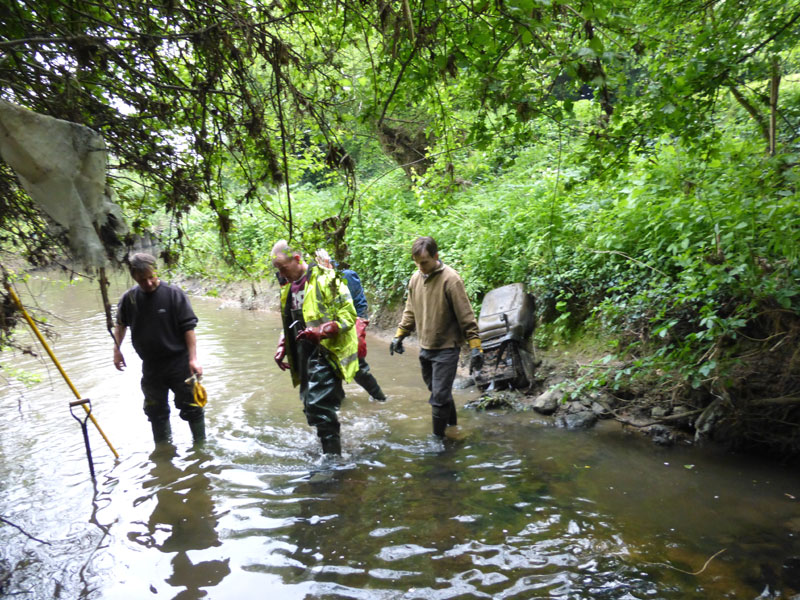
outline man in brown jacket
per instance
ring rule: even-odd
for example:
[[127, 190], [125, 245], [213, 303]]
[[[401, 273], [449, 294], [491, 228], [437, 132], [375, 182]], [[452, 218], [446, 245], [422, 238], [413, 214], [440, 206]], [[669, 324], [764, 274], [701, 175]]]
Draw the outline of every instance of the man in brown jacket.
[[428, 236], [417, 238], [412, 246], [412, 257], [418, 268], [409, 281], [406, 305], [395, 336], [390, 345], [390, 354], [403, 353], [403, 339], [416, 329], [421, 349], [419, 356], [423, 379], [431, 393], [428, 401], [432, 406], [433, 433], [438, 437], [444, 437], [446, 426], [457, 424], [456, 408], [452, 396], [452, 385], [456, 374], [461, 346], [467, 340], [471, 349], [470, 371], [480, 370], [484, 364], [477, 322], [462, 280], [457, 271], [439, 261], [437, 241]]

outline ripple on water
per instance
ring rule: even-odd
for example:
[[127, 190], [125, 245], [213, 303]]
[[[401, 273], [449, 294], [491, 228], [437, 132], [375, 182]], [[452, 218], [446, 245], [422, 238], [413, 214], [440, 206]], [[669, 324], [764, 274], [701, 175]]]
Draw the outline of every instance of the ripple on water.
[[454, 520], [463, 523], [472, 523], [476, 522], [480, 519], [480, 515], [457, 515], [450, 518]]
[[539, 549], [529, 546], [517, 547], [505, 544], [486, 544], [476, 541], [471, 541], [464, 544], [458, 544], [443, 553], [446, 558], [453, 558], [461, 556], [468, 556], [473, 564], [480, 566], [494, 566], [509, 571], [520, 569], [526, 569], [538, 566], [545, 566], [548, 562], [548, 558]]
[[398, 527], [386, 528], [381, 528], [375, 529], [369, 532], [370, 537], [384, 537], [393, 533], [404, 530], [409, 528], [406, 526], [396, 526]]
[[[375, 354], [369, 365], [393, 396], [386, 404], [369, 402], [361, 389], [349, 384], [341, 415], [344, 460], [323, 462], [314, 429], [307, 425], [296, 390], [264, 351], [278, 334], [278, 317], [271, 313], [240, 313], [198, 300], [195, 307], [201, 319], [198, 335], [209, 394], [207, 455], [192, 451], [188, 428], [173, 414], [174, 447], [171, 453], [153, 452], [149, 427], [141, 412], [138, 360], [126, 340], [127, 372], [117, 374], [110, 362], [109, 341], [99, 305], [73, 311], [70, 296], [56, 298], [70, 318], [55, 350], [80, 390], [95, 402], [95, 413], [123, 456], [115, 462], [93, 429], [90, 433], [99, 482], [89, 480], [81, 431], [64, 406], [70, 395], [55, 370], [25, 356], [17, 366], [44, 372], [44, 382], [26, 389], [9, 386], [0, 392], [4, 419], [0, 424], [0, 514], [49, 544], [34, 542], [11, 527], [0, 527], [0, 551], [15, 571], [7, 593], [30, 592], [31, 597], [129, 600], [209, 597], [218, 600], [258, 597], [292, 600], [347, 598], [370, 600], [484, 598], [604, 598], [608, 600], [754, 598], [764, 589], [762, 564], [780, 574], [783, 557], [798, 554], [796, 538], [788, 539], [783, 523], [796, 516], [796, 506], [786, 496], [800, 497], [795, 473], [764, 475], [763, 470], [701, 457], [660, 459], [599, 432], [579, 437], [499, 415], [459, 412], [460, 424], [445, 443], [429, 436], [430, 415], [416, 362]], [[699, 578], [664, 568], [665, 562], [692, 572], [733, 538], [741, 548], [714, 561]], [[698, 468], [664, 470], [664, 464], [690, 463]], [[680, 456], [683, 448], [662, 451]]]
[[414, 544], [405, 544], [397, 546], [385, 547], [378, 552], [377, 557], [383, 560], [390, 562], [406, 559], [413, 556], [436, 552], [436, 548], [428, 548]]
[[506, 484], [497, 483], [495, 484], [489, 484], [479, 487], [483, 491], [494, 491], [501, 490], [506, 488]]
[[381, 579], [393, 581], [409, 577], [422, 575], [422, 573], [418, 571], [408, 571], [385, 569], [370, 569], [368, 572], [369, 575], [377, 579]]

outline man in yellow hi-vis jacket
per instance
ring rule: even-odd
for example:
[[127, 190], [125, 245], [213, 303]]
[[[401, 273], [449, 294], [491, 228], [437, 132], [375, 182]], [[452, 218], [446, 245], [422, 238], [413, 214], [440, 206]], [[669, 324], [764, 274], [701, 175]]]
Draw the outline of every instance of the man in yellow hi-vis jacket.
[[346, 283], [332, 271], [304, 263], [300, 250], [292, 249], [286, 240], [280, 240], [273, 247], [271, 254], [272, 263], [280, 275], [289, 282], [281, 288], [281, 309], [283, 330], [274, 359], [282, 370], [290, 370], [294, 386], [300, 386], [300, 395], [308, 424], [317, 428], [324, 454], [341, 454], [340, 425], [336, 414], [344, 397], [342, 381], [351, 382], [358, 370], [357, 337], [355, 328], [356, 312]]

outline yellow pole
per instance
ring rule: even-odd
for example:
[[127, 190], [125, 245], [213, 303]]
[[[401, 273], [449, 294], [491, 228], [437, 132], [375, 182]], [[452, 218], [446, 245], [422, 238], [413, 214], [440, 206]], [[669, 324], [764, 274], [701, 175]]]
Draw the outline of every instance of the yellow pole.
[[[5, 283], [5, 286], [17, 307], [22, 313], [25, 319], [63, 377], [69, 387], [78, 399], [82, 399], [80, 395], [45, 340], [37, 327], [26, 311], [17, 295], [9, 283]], [[110, 442], [91, 413], [86, 404], [82, 404], [84, 410], [88, 413], [90, 419], [111, 450], [115, 457], [119, 459], [119, 455]]]

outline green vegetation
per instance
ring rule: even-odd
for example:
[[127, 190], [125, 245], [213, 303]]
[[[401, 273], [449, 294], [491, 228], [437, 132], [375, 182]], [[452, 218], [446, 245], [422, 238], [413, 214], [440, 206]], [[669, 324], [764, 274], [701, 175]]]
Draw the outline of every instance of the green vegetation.
[[[457, 1], [226, 3], [194, 1], [136, 3], [99, 1], [81, 10], [42, 0], [10, 10], [0, 50], [0, 80], [4, 97], [36, 110], [87, 124], [104, 132], [116, 160], [111, 177], [135, 234], [156, 233], [164, 245], [163, 259], [189, 276], [227, 280], [272, 276], [268, 249], [282, 236], [310, 252], [321, 245], [355, 268], [380, 304], [398, 303], [413, 266], [407, 253], [415, 236], [435, 236], [444, 260], [461, 272], [475, 305], [494, 287], [519, 280], [529, 285], [539, 301], [538, 346], [559, 347], [587, 337], [602, 342], [603, 357], [582, 372], [573, 395], [600, 388], [625, 399], [645, 388], [699, 410], [718, 400], [726, 405], [725, 436], [799, 455], [800, 371], [795, 353], [800, 329], [800, 215], [797, 186], [800, 134], [800, 85], [797, 81], [800, 1], [767, 0], [758, 4], [608, 0], [575, 4], [525, 0], [467, 3]], [[51, 260], [53, 235], [7, 169], [0, 168], [1, 246], [39, 264]]]
[[[575, 103], [575, 118], [557, 124], [545, 119], [536, 124], [541, 142], [526, 148], [504, 146], [502, 139], [486, 150], [465, 149], [456, 159], [462, 180], [455, 190], [407, 178], [398, 170], [363, 182], [356, 215], [345, 236], [349, 261], [378, 300], [386, 304], [398, 303], [413, 266], [409, 256], [410, 244], [417, 235], [433, 235], [439, 242], [443, 259], [460, 271], [477, 308], [486, 291], [517, 280], [528, 284], [537, 297], [540, 322], [535, 339], [541, 348], [563, 345], [585, 336], [604, 341], [596, 366], [584, 369], [573, 396], [599, 387], [624, 397], [632, 390], [650, 386], [675, 403], [688, 398], [734, 397], [740, 419], [749, 410], [747, 400], [757, 400], [759, 419], [770, 425], [772, 440], [779, 438], [764, 402], [774, 399], [782, 414], [796, 391], [798, 316], [800, 305], [800, 205], [792, 154], [768, 156], [749, 119], [731, 98], [724, 98], [717, 125], [700, 153], [678, 136], [662, 136], [652, 141], [650, 154], [629, 157], [627, 167], [601, 179], [594, 177], [572, 132], [585, 128], [591, 107], [587, 100]], [[258, 217], [242, 215], [240, 228], [232, 236], [238, 248], [253, 250], [250, 267], [267, 276], [267, 252], [281, 230], [258, 225]], [[336, 187], [304, 190], [296, 218], [298, 222], [313, 222], [337, 207]], [[213, 230], [187, 229], [192, 248], [215, 247], [205, 256], [184, 255], [183, 270], [199, 276], [210, 257], [222, 255]], [[305, 241], [308, 251], [327, 242], [318, 234]], [[749, 442], [769, 443], [748, 423]], [[796, 103], [800, 89], [792, 84], [785, 96]]]

